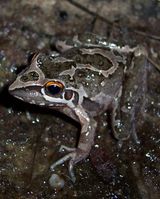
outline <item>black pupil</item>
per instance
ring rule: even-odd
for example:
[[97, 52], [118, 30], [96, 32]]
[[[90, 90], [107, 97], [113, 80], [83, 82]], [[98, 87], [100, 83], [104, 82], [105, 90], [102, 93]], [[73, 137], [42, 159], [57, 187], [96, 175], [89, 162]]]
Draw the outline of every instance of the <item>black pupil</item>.
[[54, 95], [58, 94], [61, 90], [61, 88], [55, 85], [51, 85], [47, 87], [47, 91], [51, 94]]

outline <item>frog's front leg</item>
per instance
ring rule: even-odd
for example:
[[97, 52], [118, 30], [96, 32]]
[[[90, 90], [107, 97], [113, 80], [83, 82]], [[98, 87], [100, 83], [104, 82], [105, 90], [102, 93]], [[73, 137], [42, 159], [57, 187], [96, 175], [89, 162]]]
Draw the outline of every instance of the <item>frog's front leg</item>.
[[75, 108], [75, 113], [79, 119], [79, 120], [81, 124], [81, 129], [80, 136], [77, 148], [73, 148], [67, 147], [63, 145], [61, 146], [60, 150], [64, 149], [70, 152], [70, 153], [66, 155], [51, 165], [51, 170], [54, 170], [55, 167], [59, 165], [64, 163], [65, 161], [69, 160], [69, 165], [68, 170], [69, 168], [69, 173], [73, 182], [75, 182], [76, 179], [73, 170], [73, 168], [75, 164], [84, 159], [89, 155], [91, 148], [94, 143], [95, 132], [97, 125], [96, 121], [92, 118], [89, 118], [88, 114], [85, 111], [81, 106]]

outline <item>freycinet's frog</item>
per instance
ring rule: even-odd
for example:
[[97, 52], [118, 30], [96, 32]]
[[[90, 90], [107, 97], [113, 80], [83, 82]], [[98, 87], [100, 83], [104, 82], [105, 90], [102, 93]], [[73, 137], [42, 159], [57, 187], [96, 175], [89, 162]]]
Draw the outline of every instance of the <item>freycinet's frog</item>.
[[80, 161], [84, 159], [88, 156], [93, 145], [97, 124], [95, 117], [109, 110], [110, 119], [112, 130], [116, 139], [121, 140], [129, 139], [128, 138], [130, 134], [129, 127], [125, 128], [125, 121], [120, 117], [124, 114], [128, 114], [129, 118], [127, 122], [128, 127], [132, 121], [133, 114], [122, 110], [120, 106], [121, 98], [123, 91], [123, 84], [126, 72], [131, 70], [138, 62], [141, 66], [143, 64], [146, 56], [145, 50], [140, 47], [130, 48], [127, 46], [121, 47], [111, 43], [107, 43], [105, 39], [93, 34], [86, 34], [81, 37], [76, 35], [71, 42], [65, 41], [60, 41], [56, 43], [57, 49], [61, 52], [59, 53], [55, 52], [49, 55], [39, 53], [34, 56], [29, 67], [19, 74], [17, 78], [9, 88], [10, 93], [20, 99], [29, 103], [47, 107], [51, 109], [57, 109], [77, 121], [81, 124], [81, 130], [78, 145], [76, 148], [72, 148], [65, 146], [60, 147], [70, 152], [51, 166], [52, 171], [57, 166], [69, 160], [69, 172], [74, 182], [75, 178], [73, 171], [73, 166]]

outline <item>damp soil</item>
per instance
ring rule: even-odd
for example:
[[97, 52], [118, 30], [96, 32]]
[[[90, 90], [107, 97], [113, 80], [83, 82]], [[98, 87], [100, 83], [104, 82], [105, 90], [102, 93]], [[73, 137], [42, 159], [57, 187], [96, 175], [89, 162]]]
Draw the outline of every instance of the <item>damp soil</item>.
[[[56, 0], [48, 0], [44, 1], [40, 0], [24, 0], [20, 1], [16, 0], [4, 1], [0, 1], [1, 10], [0, 15], [0, 138], [0, 199], [29, 198], [33, 199], [40, 198], [50, 199], [69, 198], [89, 199], [93, 197], [97, 199], [158, 199], [160, 195], [160, 78], [160, 4], [159, 0], [149, 1], [138, 0], [134, 1], [110, 0], [105, 1], [99, 0], [64, 0], [60, 1]], [[82, 34], [85, 32], [92, 32], [107, 37], [108, 41], [131, 46], [141, 44], [145, 46], [148, 52], [150, 60], [150, 64], [145, 71], [147, 73], [145, 81], [140, 81], [143, 88], [148, 88], [142, 93], [143, 101], [143, 108], [137, 114], [134, 122], [139, 142], [137, 143], [131, 137], [122, 144], [115, 139], [107, 122], [107, 115], [105, 114], [98, 118], [98, 127], [96, 133], [95, 143], [89, 157], [75, 166], [76, 183], [72, 183], [67, 170], [67, 163], [56, 168], [55, 173], [60, 177], [56, 189], [51, 182], [52, 173], [49, 166], [56, 160], [66, 153], [60, 153], [59, 149], [62, 144], [67, 146], [74, 147], [77, 142], [79, 135], [80, 125], [64, 115], [57, 112], [27, 104], [12, 97], [8, 92], [8, 87], [13, 81], [21, 70], [25, 68], [33, 54], [38, 51], [50, 52], [55, 50], [54, 42], [59, 38], [69, 38], [78, 33]], [[134, 87], [135, 82], [131, 80], [128, 84]]]

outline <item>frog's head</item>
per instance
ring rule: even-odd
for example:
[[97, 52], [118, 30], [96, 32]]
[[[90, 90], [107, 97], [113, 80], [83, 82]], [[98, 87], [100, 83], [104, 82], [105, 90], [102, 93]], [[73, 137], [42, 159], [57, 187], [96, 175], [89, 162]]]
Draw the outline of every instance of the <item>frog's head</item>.
[[[19, 74], [16, 80], [10, 85], [9, 90], [10, 93], [17, 98], [21, 100], [32, 104], [36, 104], [41, 106], [58, 107], [65, 107], [63, 106], [74, 107], [75, 105], [75, 101], [77, 101], [77, 96], [75, 92], [71, 89], [67, 89], [64, 82], [60, 80], [57, 78], [47, 78], [51, 76], [46, 76], [46, 74], [39, 66], [38, 58], [40, 54], [34, 56], [31, 62], [31, 65]], [[54, 69], [52, 67], [52, 74]]]

